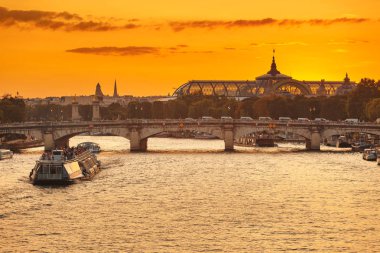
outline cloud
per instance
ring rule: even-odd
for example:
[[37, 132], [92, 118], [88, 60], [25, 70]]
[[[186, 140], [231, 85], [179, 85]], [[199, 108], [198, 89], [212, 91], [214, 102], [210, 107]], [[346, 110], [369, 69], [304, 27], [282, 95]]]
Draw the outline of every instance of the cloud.
[[348, 50], [341, 48], [336, 48], [338, 49], [334, 49], [333, 52], [338, 53], [347, 53], [348, 51]]
[[125, 47], [85, 47], [66, 50], [66, 52], [77, 53], [86, 54], [103, 55], [124, 56], [136, 56], [141, 55], [158, 54], [160, 53], [160, 49], [156, 47], [146, 47], [132, 46], [129, 46]]
[[133, 20], [121, 25], [106, 21], [90, 20], [82, 17], [77, 14], [66, 12], [54, 12], [34, 10], [10, 10], [0, 6], [0, 26], [7, 27], [14, 27], [30, 29], [31, 28], [36, 28], [52, 30], [77, 31], [105, 31], [127, 29], [134, 29], [140, 26], [134, 22], [138, 20]]
[[175, 21], [169, 22], [169, 26], [176, 32], [191, 28], [205, 29], [228, 28], [245, 28], [265, 26], [275, 25], [280, 26], [298, 26], [303, 25], [324, 26], [328, 26], [338, 24], [351, 23], [349, 24], [361, 23], [370, 21], [370, 19], [362, 18], [353, 18], [343, 17], [345, 18], [327, 19], [309, 19], [305, 20], [301, 19], [277, 19], [271, 18], [248, 20], [232, 20], [228, 21], [218, 20], [187, 21]]
[[206, 51], [198, 50], [200, 51], [188, 50], [188, 45], [178, 45], [171, 47], [165, 47], [159, 48], [161, 47], [143, 46], [135, 46], [117, 47], [113, 46], [97, 47], [85, 47], [77, 48], [66, 50], [66, 52], [73, 53], [87, 54], [109, 56], [130, 56], [153, 55], [161, 55], [163, 56], [171, 54], [186, 54], [190, 53], [195, 54], [207, 54], [214, 53], [214, 51]]
[[339, 41], [331, 40], [326, 44], [331, 45], [347, 45], [362, 44], [369, 43], [369, 41], [367, 40], [357, 40], [349, 39], [347, 40]]
[[272, 46], [306, 46], [309, 44], [304, 42], [298, 41], [291, 41], [289, 42], [276, 42], [258, 43], [251, 43], [250, 45], [254, 47]]
[[30, 29], [35, 28], [51, 30], [74, 31], [85, 31], [100, 32], [118, 30], [136, 29], [138, 28], [147, 27], [158, 31], [168, 26], [176, 32], [191, 28], [204, 29], [213, 29], [222, 28], [226, 29], [241, 28], [247, 28], [267, 26], [299, 26], [303, 25], [320, 26], [327, 26], [346, 23], [353, 24], [368, 22], [372, 20], [365, 18], [349, 17], [330, 19], [278, 19], [272, 18], [240, 20], [201, 20], [179, 21], [169, 21], [164, 23], [159, 22], [141, 25], [142, 21], [138, 19], [128, 19], [104, 18], [88, 16], [84, 17], [74, 13], [64, 12], [58, 12], [35, 10], [10, 10], [0, 6], [0, 27], [15, 27], [23, 29]]

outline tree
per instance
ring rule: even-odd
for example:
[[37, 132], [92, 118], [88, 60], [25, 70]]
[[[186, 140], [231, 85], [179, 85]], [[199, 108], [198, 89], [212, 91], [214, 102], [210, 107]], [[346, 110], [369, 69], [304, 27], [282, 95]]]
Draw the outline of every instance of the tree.
[[13, 98], [13, 97], [9, 95], [2, 97], [4, 98], [0, 100], [0, 109], [2, 112], [2, 121], [5, 122], [20, 122], [24, 121], [25, 118], [26, 108], [25, 102], [21, 99], [17, 98]]
[[321, 100], [321, 111], [320, 116], [327, 119], [336, 121], [337, 120], [342, 120], [347, 118], [347, 115], [345, 107], [346, 102], [347, 98], [346, 96], [331, 96], [333, 97], [328, 97]]
[[380, 118], [380, 98], [377, 98], [370, 100], [366, 105], [365, 113], [367, 118], [372, 121], [374, 121], [379, 118]]
[[152, 107], [152, 118], [155, 119], [163, 119], [164, 117], [164, 102], [160, 101], [154, 101]]
[[357, 86], [348, 96], [346, 104], [346, 110], [349, 117], [354, 118], [358, 118], [363, 120], [367, 118], [365, 113], [366, 105], [371, 99], [380, 97], [380, 82], [376, 82], [370, 79], [362, 79], [360, 83]]

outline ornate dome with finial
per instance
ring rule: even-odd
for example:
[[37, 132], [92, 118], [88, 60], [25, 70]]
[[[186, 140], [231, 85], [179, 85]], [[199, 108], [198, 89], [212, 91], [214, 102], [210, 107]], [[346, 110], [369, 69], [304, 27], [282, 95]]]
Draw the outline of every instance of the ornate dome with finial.
[[256, 80], [263, 80], [272, 79], [276, 80], [281, 79], [291, 79], [291, 77], [280, 73], [281, 72], [277, 70], [277, 64], [276, 66], [275, 56], [273, 55], [272, 61], [271, 68], [266, 74], [256, 77]]
[[347, 94], [353, 90], [355, 86], [351, 83], [350, 78], [349, 79], [347, 72], [343, 83], [340, 87], [338, 87], [335, 93], [335, 95], [343, 95]]

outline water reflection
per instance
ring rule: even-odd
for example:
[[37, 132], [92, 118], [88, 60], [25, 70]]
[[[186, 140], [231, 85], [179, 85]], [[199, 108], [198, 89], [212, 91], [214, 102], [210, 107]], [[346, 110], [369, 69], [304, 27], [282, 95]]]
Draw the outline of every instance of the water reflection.
[[[342, 153], [330, 148], [324, 148], [322, 152], [303, 152], [304, 145], [282, 145], [278, 148], [255, 149], [237, 148], [237, 152], [223, 153], [224, 143], [218, 140], [204, 141], [154, 138], [148, 141], [149, 153], [128, 153], [129, 141], [118, 137], [94, 137], [104, 151], [99, 156], [104, 168], [91, 182], [83, 182], [62, 188], [48, 187], [35, 187], [28, 182], [27, 176], [41, 152], [37, 149], [15, 155], [14, 160], [0, 161], [0, 233], [2, 237], [0, 248], [4, 251], [45, 251], [49, 252], [74, 251], [181, 252], [286, 252], [290, 251], [345, 252], [380, 252], [379, 233], [380, 168], [374, 163], [363, 161], [358, 153]], [[89, 140], [88, 136], [82, 136], [71, 139], [71, 145]]]

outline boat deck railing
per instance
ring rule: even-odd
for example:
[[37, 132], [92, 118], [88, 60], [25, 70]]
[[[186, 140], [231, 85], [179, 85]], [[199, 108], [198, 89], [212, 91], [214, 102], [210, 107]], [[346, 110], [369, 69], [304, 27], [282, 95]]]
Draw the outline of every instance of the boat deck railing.
[[86, 150], [79, 155], [71, 159], [67, 160], [63, 159], [57, 160], [52, 159], [48, 160], [49, 159], [42, 160], [38, 160], [38, 162], [43, 163], [50, 163], [48, 164], [54, 163], [52, 164], [56, 163], [59, 164], [71, 162], [76, 162], [87, 158], [92, 156], [92, 153], [90, 151]]

